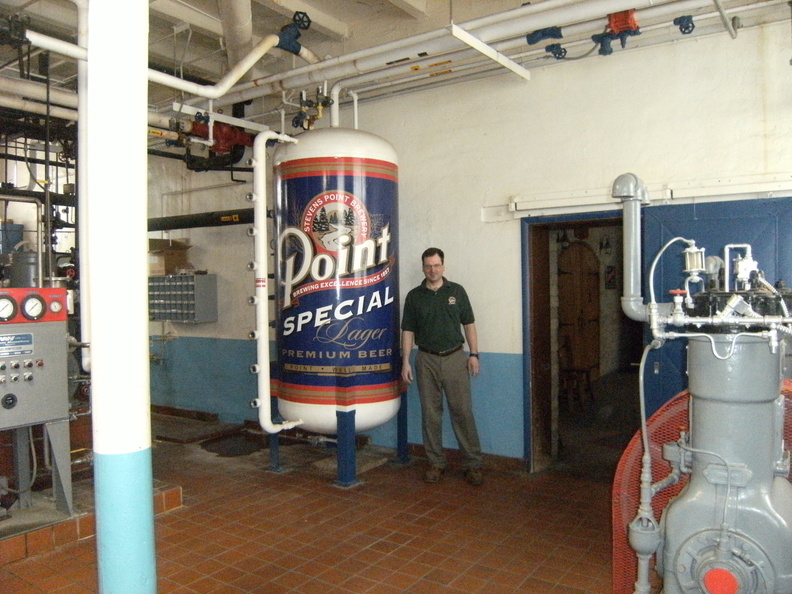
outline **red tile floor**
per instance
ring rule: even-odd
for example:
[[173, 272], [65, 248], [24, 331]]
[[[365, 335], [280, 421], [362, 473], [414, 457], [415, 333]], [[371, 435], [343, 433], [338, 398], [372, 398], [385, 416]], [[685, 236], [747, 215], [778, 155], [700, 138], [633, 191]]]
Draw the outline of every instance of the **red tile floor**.
[[[581, 479], [555, 471], [535, 475], [488, 468], [483, 487], [467, 486], [459, 471], [448, 471], [439, 484], [428, 485], [419, 480], [425, 463], [420, 458], [407, 465], [383, 464], [358, 474], [362, 484], [345, 490], [333, 485], [334, 474], [321, 471], [313, 464], [297, 464], [285, 473], [271, 473], [266, 451], [224, 458], [195, 444], [185, 445], [157, 442], [154, 451], [154, 478], [183, 488], [183, 507], [156, 516], [159, 593], [395, 593], [399, 592], [422, 593], [610, 593], [610, 485], [606, 482]], [[95, 538], [89, 538], [0, 567], [0, 593], [70, 593], [97, 592]], [[281, 448], [285, 468], [289, 468], [290, 448]]]

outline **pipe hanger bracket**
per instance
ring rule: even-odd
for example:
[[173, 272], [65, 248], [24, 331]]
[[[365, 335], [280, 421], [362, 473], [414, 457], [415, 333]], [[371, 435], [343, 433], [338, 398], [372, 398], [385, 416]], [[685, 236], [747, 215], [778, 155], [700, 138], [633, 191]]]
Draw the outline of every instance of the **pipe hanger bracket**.
[[453, 36], [489, 58], [513, 72], [525, 80], [530, 80], [530, 71], [524, 68], [503, 54], [499, 52], [473, 35], [453, 23], [451, 25], [451, 32]]

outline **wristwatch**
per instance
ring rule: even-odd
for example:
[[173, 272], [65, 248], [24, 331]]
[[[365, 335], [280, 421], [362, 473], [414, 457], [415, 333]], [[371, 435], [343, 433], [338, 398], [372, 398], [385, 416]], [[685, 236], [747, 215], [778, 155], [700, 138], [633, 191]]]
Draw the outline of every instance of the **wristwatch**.
[[479, 358], [479, 353], [471, 353], [470, 352], [469, 357], [472, 357]]

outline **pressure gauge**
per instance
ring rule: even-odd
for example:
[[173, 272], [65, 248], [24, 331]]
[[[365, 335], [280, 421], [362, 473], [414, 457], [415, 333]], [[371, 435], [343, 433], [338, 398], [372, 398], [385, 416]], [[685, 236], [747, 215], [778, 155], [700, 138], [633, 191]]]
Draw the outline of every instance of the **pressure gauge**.
[[9, 296], [0, 296], [0, 322], [6, 322], [14, 318], [17, 312], [17, 305], [14, 299]]
[[62, 303], [59, 301], [55, 300], [50, 303], [50, 310], [54, 313], [59, 313], [62, 311], [63, 307]]
[[22, 313], [28, 320], [37, 320], [43, 317], [46, 312], [46, 305], [44, 300], [41, 296], [33, 294], [24, 298], [21, 304]]

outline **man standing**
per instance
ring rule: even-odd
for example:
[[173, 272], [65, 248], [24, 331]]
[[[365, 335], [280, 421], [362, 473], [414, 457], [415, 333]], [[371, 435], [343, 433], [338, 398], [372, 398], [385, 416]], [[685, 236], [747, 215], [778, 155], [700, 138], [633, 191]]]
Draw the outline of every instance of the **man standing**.
[[[446, 460], [442, 442], [443, 392], [448, 403], [452, 426], [463, 457], [463, 467], [467, 482], [477, 486], [483, 484], [481, 451], [472, 407], [470, 376], [477, 377], [480, 367], [476, 328], [473, 312], [467, 295], [463, 287], [444, 278], [444, 252], [437, 248], [429, 248], [422, 254], [424, 281], [408, 293], [405, 301], [402, 329], [403, 381], [410, 384], [414, 378], [409, 356], [415, 344], [419, 350], [416, 360], [416, 375], [422, 410], [423, 440], [430, 467], [424, 476], [425, 483], [435, 483], [440, 480], [446, 466]], [[466, 339], [470, 350], [469, 356], [462, 349]]]

